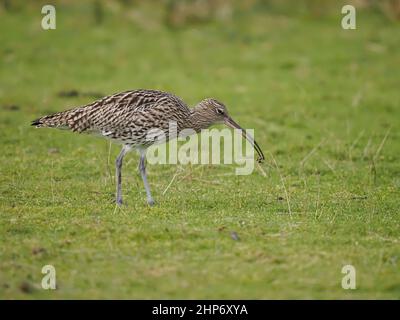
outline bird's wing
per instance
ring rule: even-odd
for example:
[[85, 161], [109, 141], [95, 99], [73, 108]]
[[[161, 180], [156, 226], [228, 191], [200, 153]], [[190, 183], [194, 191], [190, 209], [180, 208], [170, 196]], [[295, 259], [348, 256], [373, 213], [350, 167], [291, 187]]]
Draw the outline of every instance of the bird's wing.
[[162, 127], [169, 121], [179, 120], [179, 117], [190, 111], [183, 101], [174, 95], [161, 91], [140, 89], [142, 90], [127, 91], [108, 96], [82, 107], [75, 109], [80, 111], [75, 115], [72, 130], [80, 132], [86, 131], [98, 133], [106, 137], [117, 139], [124, 136], [143, 134], [147, 129], [158, 127]]

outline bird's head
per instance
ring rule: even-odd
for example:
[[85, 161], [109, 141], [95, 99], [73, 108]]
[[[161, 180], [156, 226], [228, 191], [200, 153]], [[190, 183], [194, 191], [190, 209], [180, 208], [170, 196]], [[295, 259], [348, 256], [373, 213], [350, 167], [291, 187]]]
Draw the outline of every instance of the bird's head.
[[229, 116], [226, 106], [222, 103], [212, 98], [207, 98], [198, 103], [193, 110], [193, 125], [198, 131], [204, 128], [208, 128], [210, 126], [214, 124], [223, 123], [229, 127], [240, 130], [243, 137], [249, 141], [254, 147], [258, 154], [258, 162], [262, 162], [265, 158], [263, 153], [261, 149], [256, 142], [251, 136], [246, 133], [246, 131]]
[[208, 123], [210, 125], [224, 122], [226, 117], [228, 116], [227, 109], [224, 104], [212, 98], [208, 98], [203, 100], [194, 108], [200, 114], [203, 119], [203, 121]]

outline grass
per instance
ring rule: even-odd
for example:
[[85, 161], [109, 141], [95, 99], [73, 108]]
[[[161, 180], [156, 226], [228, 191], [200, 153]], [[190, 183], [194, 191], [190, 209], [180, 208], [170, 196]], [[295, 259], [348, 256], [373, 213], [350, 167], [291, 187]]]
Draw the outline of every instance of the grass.
[[[317, 298], [325, 299], [400, 298], [399, 246], [400, 130], [399, 57], [399, 25], [375, 13], [360, 11], [357, 17], [357, 30], [345, 31], [340, 28], [340, 15], [313, 18], [291, 14], [270, 14], [266, 11], [240, 14], [231, 21], [212, 22], [175, 29], [167, 29], [161, 24], [139, 25], [110, 11], [99, 25], [90, 17], [90, 6], [61, 4], [57, 8], [57, 30], [44, 32], [40, 27], [40, 10], [33, 7], [0, 14], [1, 42], [0, 99], [0, 297], [5, 299], [116, 298]], [[124, 196], [128, 205], [119, 210], [112, 202], [115, 187], [113, 162], [120, 149], [104, 140], [55, 130], [36, 130], [29, 126], [30, 121], [43, 114], [90, 102], [91, 96], [60, 97], [57, 92], [75, 89], [81, 92], [98, 92], [104, 95], [133, 88], [155, 88], [173, 92], [192, 105], [207, 96], [217, 97], [227, 105], [233, 117], [244, 127], [253, 128], [258, 142], [266, 153], [265, 176], [258, 169], [250, 176], [234, 176], [234, 166], [149, 166], [149, 180], [158, 206], [149, 209], [137, 167], [138, 155], [129, 154], [124, 167]], [[57, 272], [57, 291], [40, 289], [42, 266], [53, 264]], [[357, 290], [343, 290], [341, 268], [347, 264], [354, 265], [357, 273]], [[163, 196], [163, 192], [177, 172], [176, 178]], [[231, 236], [235, 231], [240, 239]]]

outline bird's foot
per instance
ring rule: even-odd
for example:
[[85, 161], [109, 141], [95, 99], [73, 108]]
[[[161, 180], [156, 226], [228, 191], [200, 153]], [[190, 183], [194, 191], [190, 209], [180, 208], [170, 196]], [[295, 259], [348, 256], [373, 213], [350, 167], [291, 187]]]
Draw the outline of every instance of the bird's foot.
[[154, 199], [150, 198], [146, 200], [148, 201], [147, 202], [149, 206], [154, 206], [155, 204], [155, 203]]
[[122, 199], [118, 199], [117, 198], [116, 203], [118, 206], [122, 206], [123, 204], [123, 203]]

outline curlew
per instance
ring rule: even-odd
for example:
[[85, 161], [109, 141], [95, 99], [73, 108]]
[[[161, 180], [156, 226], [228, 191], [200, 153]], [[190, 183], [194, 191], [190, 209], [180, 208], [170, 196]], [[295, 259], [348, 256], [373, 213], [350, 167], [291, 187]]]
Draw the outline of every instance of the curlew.
[[146, 90], [142, 89], [123, 92], [107, 96], [89, 104], [38, 118], [32, 122], [32, 126], [65, 129], [80, 133], [90, 133], [102, 136], [123, 145], [116, 161], [116, 201], [117, 205], [122, 205], [122, 173], [122, 164], [124, 156], [133, 149], [137, 149], [140, 154], [139, 168], [144, 185], [149, 205], [154, 205], [154, 201], [150, 191], [146, 173], [146, 149], [156, 141], [149, 140], [147, 134], [150, 129], [158, 129], [163, 131], [167, 142], [169, 131], [169, 124], [172, 122], [176, 123], [176, 129], [177, 133], [185, 129], [193, 129], [196, 133], [216, 123], [223, 123], [232, 128], [241, 130], [242, 136], [252, 144], [259, 156], [258, 161], [264, 160], [264, 155], [255, 140], [250, 136], [229, 116], [225, 105], [212, 98], [204, 99], [191, 109], [179, 98], [172, 94], [155, 90]]

